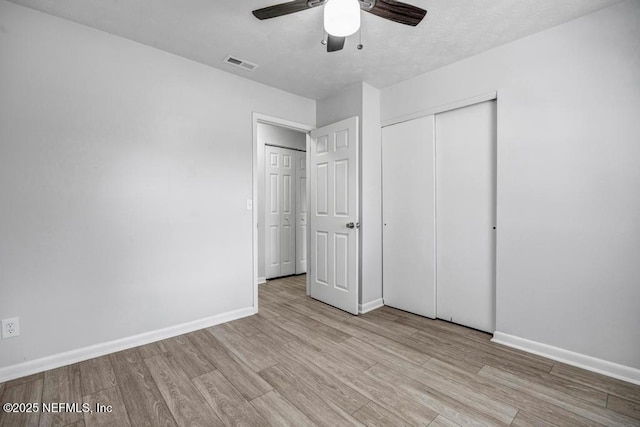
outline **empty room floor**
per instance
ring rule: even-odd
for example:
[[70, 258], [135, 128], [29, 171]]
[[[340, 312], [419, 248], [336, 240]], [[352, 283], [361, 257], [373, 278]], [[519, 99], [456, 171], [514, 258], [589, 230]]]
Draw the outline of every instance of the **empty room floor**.
[[[640, 387], [492, 343], [488, 334], [437, 320], [431, 320], [386, 307], [355, 317], [306, 297], [304, 275], [270, 281], [259, 289], [260, 314], [188, 334], [0, 384], [0, 402], [39, 403], [39, 412], [18, 414], [0, 413], [0, 426], [46, 425], [184, 426], [244, 425], [249, 426], [361, 425], [392, 426], [415, 425], [447, 426], [464, 425], [640, 425]], [[79, 403], [72, 411], [42, 412], [42, 403]], [[111, 411], [98, 413], [96, 409], [110, 407]]]

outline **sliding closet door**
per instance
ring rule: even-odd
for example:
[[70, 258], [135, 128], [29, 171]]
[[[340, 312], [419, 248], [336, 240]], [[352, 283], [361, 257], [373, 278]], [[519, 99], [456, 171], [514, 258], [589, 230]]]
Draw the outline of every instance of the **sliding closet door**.
[[432, 318], [436, 316], [435, 297], [434, 186], [434, 116], [429, 116], [382, 128], [383, 197], [383, 304]]
[[436, 148], [437, 288], [437, 317], [488, 332], [495, 332], [495, 260], [496, 152], [496, 101], [490, 101], [436, 115]]

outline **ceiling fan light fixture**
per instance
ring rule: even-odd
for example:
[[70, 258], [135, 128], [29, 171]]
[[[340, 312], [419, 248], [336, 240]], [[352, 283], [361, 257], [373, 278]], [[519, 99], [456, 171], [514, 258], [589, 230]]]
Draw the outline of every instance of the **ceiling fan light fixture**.
[[358, 0], [329, 0], [324, 7], [324, 26], [327, 33], [337, 37], [345, 37], [354, 34], [360, 27], [360, 4]]

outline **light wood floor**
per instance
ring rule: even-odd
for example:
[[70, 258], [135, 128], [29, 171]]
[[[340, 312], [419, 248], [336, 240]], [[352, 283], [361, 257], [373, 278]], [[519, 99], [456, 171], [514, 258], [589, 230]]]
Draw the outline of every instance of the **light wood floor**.
[[488, 342], [490, 335], [441, 321], [434, 321], [386, 307], [356, 318], [304, 296], [304, 276], [275, 280], [260, 286], [260, 314], [255, 316], [9, 382], [0, 385], [0, 402], [84, 402], [94, 406], [97, 402], [114, 406], [111, 413], [74, 413], [0, 414], [0, 426], [53, 425], [173, 426], [178, 425], [311, 426], [368, 425], [383, 426], [427, 425], [436, 426], [475, 425], [640, 425], [640, 387]]

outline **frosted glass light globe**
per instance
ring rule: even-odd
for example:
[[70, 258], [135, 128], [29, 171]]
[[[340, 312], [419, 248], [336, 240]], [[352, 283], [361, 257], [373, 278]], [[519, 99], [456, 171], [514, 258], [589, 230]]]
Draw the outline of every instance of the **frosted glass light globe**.
[[338, 37], [345, 37], [354, 34], [360, 27], [360, 5], [358, 0], [329, 0], [324, 7], [324, 26], [326, 31], [331, 35]]

